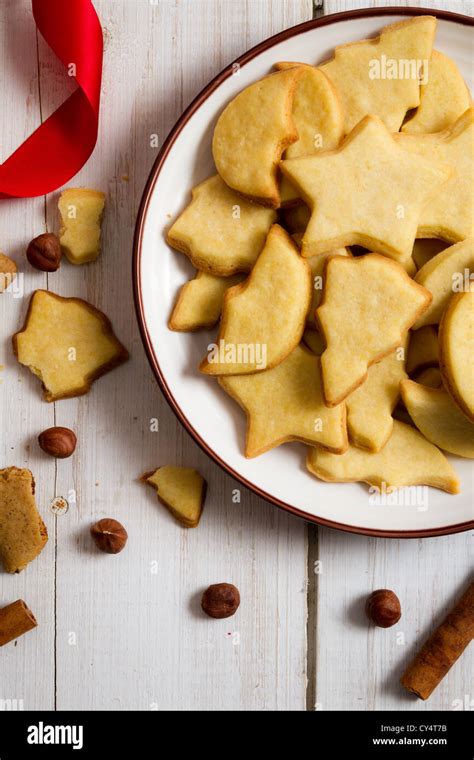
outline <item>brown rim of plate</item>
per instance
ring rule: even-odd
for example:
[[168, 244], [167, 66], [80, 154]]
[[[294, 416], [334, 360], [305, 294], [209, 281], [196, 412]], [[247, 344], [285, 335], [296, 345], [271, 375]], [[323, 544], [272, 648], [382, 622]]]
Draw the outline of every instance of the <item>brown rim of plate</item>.
[[134, 235], [132, 268], [134, 299], [140, 332], [148, 359], [163, 394], [176, 416], [203, 451], [219, 465], [224, 471], [250, 490], [272, 504], [311, 523], [351, 533], [384, 538], [417, 538], [447, 535], [474, 529], [474, 520], [431, 529], [402, 531], [373, 529], [340, 523], [315, 516], [282, 501], [261, 489], [238, 473], [213, 450], [192, 426], [171, 392], [154, 351], [148, 331], [144, 313], [140, 279], [141, 247], [144, 226], [150, 199], [161, 170], [174, 143], [186, 124], [203, 103], [232, 73], [234, 64], [244, 65], [264, 51], [289, 38], [312, 29], [352, 19], [392, 15], [405, 16], [432, 15], [439, 19], [474, 27], [474, 18], [454, 12], [425, 8], [387, 6], [382, 8], [368, 8], [332, 14], [307, 21], [276, 34], [253, 47], [222, 70], [194, 99], [179, 118], [169, 133], [151, 169], [140, 203]]

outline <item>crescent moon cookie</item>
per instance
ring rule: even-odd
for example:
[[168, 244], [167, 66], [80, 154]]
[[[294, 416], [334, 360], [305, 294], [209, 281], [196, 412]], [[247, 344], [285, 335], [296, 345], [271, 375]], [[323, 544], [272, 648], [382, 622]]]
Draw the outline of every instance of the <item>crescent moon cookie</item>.
[[431, 16], [420, 16], [387, 26], [378, 37], [335, 47], [334, 58], [319, 67], [334, 84], [341, 98], [345, 114], [345, 132], [349, 133], [361, 119], [368, 114], [378, 115], [392, 133], [399, 130], [408, 110], [417, 107], [420, 102], [420, 81], [426, 69], [431, 56], [436, 28], [436, 19]]
[[303, 72], [303, 67], [295, 67], [271, 74], [244, 89], [228, 104], [218, 119], [213, 136], [212, 151], [217, 170], [226, 184], [236, 191], [266, 206], [278, 208], [280, 204], [278, 163], [285, 149], [299, 138], [292, 116], [294, 94], [298, 81]]
[[[452, 170], [429, 157], [422, 157], [404, 149], [387, 130], [382, 121], [374, 116], [367, 116], [352, 131], [337, 150], [324, 152], [313, 156], [285, 160], [280, 163], [283, 172], [297, 188], [313, 212], [303, 238], [302, 255], [308, 257], [336, 248], [352, 245], [359, 245], [385, 254], [403, 263], [410, 259], [421, 213], [425, 205], [451, 176]], [[410, 136], [404, 139], [417, 139]]]
[[416, 426], [427, 439], [440, 448], [454, 454], [468, 458], [474, 458], [474, 427], [453, 401], [444, 388], [430, 388], [410, 380], [403, 380], [400, 385], [401, 395], [408, 412]]
[[401, 131], [405, 133], [435, 133], [448, 127], [459, 118], [470, 105], [471, 100], [469, 91], [455, 63], [447, 56], [437, 50], [433, 50], [428, 66], [427, 83], [421, 83], [420, 104], [414, 113], [403, 125]]
[[449, 242], [456, 243], [474, 235], [474, 108], [470, 107], [450, 128], [436, 134], [420, 135], [401, 133], [395, 136], [397, 143], [416, 156], [439, 162], [452, 169], [451, 177], [436, 195], [424, 207], [419, 217], [417, 237], [426, 238], [440, 238]]
[[202, 182], [192, 190], [192, 200], [167, 232], [167, 242], [174, 248], [187, 255], [197, 269], [219, 276], [227, 276], [241, 271], [245, 272], [250, 271], [263, 247], [267, 235], [272, 225], [276, 220], [276, 212], [245, 200], [227, 187], [219, 176], [215, 175]]
[[460, 493], [459, 481], [451, 465], [442, 452], [425, 438], [420, 432], [411, 426], [395, 420], [393, 426], [393, 432], [384, 447], [379, 452], [373, 453], [351, 445], [343, 455], [337, 455], [321, 449], [309, 449], [307, 460], [307, 469], [319, 479], [332, 482], [365, 482], [379, 489], [388, 492], [406, 486], [425, 485], [434, 487], [453, 494]]
[[177, 331], [193, 331], [203, 328], [211, 327], [217, 323], [221, 313], [224, 295], [227, 290], [244, 279], [245, 274], [237, 274], [227, 277], [219, 277], [200, 270], [195, 278], [189, 281], [182, 286], [169, 321], [169, 329]]
[[414, 279], [430, 291], [432, 295], [432, 302], [426, 311], [414, 325], [414, 330], [424, 325], [437, 324], [441, 321], [443, 313], [454, 290], [463, 287], [465, 282], [469, 282], [474, 269], [474, 237], [447, 248], [432, 258], [419, 270]]
[[407, 339], [404, 344], [378, 362], [369, 367], [366, 380], [346, 398], [348, 432], [350, 441], [355, 445], [375, 452], [381, 450], [391, 435], [393, 427], [393, 419], [392, 414], [400, 397], [399, 385], [401, 380], [408, 378], [405, 369], [405, 350]]
[[316, 313], [327, 347], [321, 357], [325, 400], [329, 407], [338, 404], [366, 380], [369, 367], [403, 344], [406, 332], [431, 302], [430, 292], [413, 281], [399, 264], [379, 254], [367, 254], [359, 257], [346, 258], [338, 256], [327, 259], [323, 300]]
[[453, 294], [444, 314], [439, 331], [440, 365], [445, 385], [451, 396], [461, 410], [473, 424], [474, 422], [474, 290]]
[[13, 335], [13, 348], [18, 361], [29, 368], [42, 382], [45, 400], [49, 402], [86, 394], [96, 379], [128, 359], [128, 352], [115, 336], [110, 322], [104, 314], [87, 302], [77, 298], [64, 298], [48, 291], [38, 290], [32, 294], [25, 323], [21, 331]]
[[217, 343], [209, 345], [207, 357], [200, 364], [200, 370], [207, 375], [229, 375], [244, 374], [261, 371], [278, 365], [299, 343], [303, 332], [311, 298], [311, 277], [308, 264], [300, 255], [293, 241], [279, 225], [274, 225], [270, 231], [264, 248], [247, 280], [227, 291], [225, 295], [220, 331]]
[[[293, 101], [293, 121], [298, 134], [298, 140], [289, 146], [284, 153], [284, 159], [314, 154], [322, 150], [328, 150], [336, 148], [341, 141], [344, 134], [344, 125], [342, 107], [335, 89], [333, 85], [325, 74], [319, 69], [306, 64], [281, 62], [276, 64], [277, 70], [286, 70], [290, 68], [299, 67], [303, 70], [297, 83]], [[282, 205], [293, 203], [299, 198], [298, 193], [287, 179], [282, 177], [280, 192]]]
[[302, 346], [298, 346], [277, 367], [255, 374], [219, 378], [219, 383], [226, 392], [237, 401], [247, 414], [248, 425], [245, 455], [251, 459], [287, 441], [299, 441], [312, 445], [322, 446], [336, 453], [341, 453], [347, 449], [346, 412], [344, 404], [329, 409], [324, 403], [319, 358]]

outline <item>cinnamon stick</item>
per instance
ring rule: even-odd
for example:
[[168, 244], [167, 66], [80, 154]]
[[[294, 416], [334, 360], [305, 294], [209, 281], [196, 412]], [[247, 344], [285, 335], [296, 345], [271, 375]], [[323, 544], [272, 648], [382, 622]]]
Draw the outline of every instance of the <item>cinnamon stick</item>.
[[25, 633], [37, 626], [37, 622], [32, 612], [22, 600], [17, 601], [5, 607], [0, 609], [0, 647], [16, 639]]
[[425, 701], [429, 697], [474, 637], [474, 581], [469, 586], [454, 608], [429, 638], [405, 671], [401, 679], [401, 684], [409, 691]]

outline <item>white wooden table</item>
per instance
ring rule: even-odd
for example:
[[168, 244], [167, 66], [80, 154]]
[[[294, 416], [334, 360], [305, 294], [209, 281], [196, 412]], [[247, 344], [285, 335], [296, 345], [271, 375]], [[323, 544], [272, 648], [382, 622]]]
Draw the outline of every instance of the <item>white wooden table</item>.
[[[180, 113], [212, 76], [247, 49], [272, 34], [312, 17], [312, 0], [94, 0], [106, 37], [100, 138], [92, 158], [71, 184], [102, 188], [108, 195], [103, 252], [98, 262], [77, 269], [65, 262], [58, 273], [45, 275], [30, 268], [23, 253], [29, 240], [46, 229], [57, 230], [56, 193], [45, 199], [0, 202], [0, 250], [14, 257], [24, 275], [25, 297], [0, 296], [1, 431], [0, 466], [30, 466], [36, 478], [38, 501], [51, 537], [41, 557], [19, 576], [0, 575], [0, 605], [23, 597], [39, 619], [38, 629], [0, 651], [0, 700], [23, 700], [23, 709], [292, 709], [454, 709], [472, 692], [473, 651], [464, 655], [427, 705], [403, 695], [397, 681], [404, 662], [449, 605], [469, 574], [471, 537], [467, 533], [444, 538], [398, 541], [358, 537], [307, 525], [241, 489], [241, 504], [232, 503], [232, 490], [239, 486], [208, 460], [179, 425], [161, 395], [145, 357], [135, 320], [131, 282], [132, 237], [139, 200], [157, 150], [149, 146], [152, 133], [162, 141]], [[39, 287], [86, 298], [106, 312], [131, 354], [131, 362], [98, 381], [89, 396], [50, 405], [41, 400], [38, 382], [14, 361], [10, 338], [22, 322], [30, 293]], [[0, 113], [1, 161], [63, 101], [72, 85], [52, 53], [36, 34], [28, 0], [4, 0], [0, 13]], [[183, 530], [157, 502], [154, 493], [136, 481], [141, 473], [166, 462], [198, 466], [210, 483], [204, 518], [196, 531]], [[199, 594], [209, 583], [231, 581], [241, 589], [242, 603], [238, 615], [226, 621], [207, 620], [199, 611]], [[394, 588], [401, 598], [404, 613], [399, 625], [387, 631], [366, 626], [362, 600], [377, 587]], [[123, 521], [131, 536], [125, 552], [116, 556], [100, 555], [90, 543], [89, 524], [108, 515]], [[76, 429], [79, 443], [75, 457], [57, 463], [37, 449], [37, 433], [55, 423]], [[380, 3], [325, 0], [324, 13]], [[48, 508], [56, 494], [70, 499], [69, 513], [56, 517]], [[471, 0], [430, 3], [467, 13], [473, 11]], [[150, 419], [159, 419], [159, 432], [150, 432]]]

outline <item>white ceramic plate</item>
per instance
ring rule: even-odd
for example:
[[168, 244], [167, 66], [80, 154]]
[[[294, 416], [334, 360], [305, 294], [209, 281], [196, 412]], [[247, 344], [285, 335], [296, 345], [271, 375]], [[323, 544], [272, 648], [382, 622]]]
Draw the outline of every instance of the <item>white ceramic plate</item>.
[[[244, 413], [212, 380], [199, 374], [197, 366], [217, 331], [191, 334], [172, 332], [167, 328], [167, 321], [179, 288], [194, 272], [185, 256], [174, 251], [165, 243], [165, 232], [170, 223], [189, 201], [191, 188], [214, 172], [211, 153], [211, 140], [216, 119], [227, 102], [246, 86], [267, 74], [277, 60], [296, 60], [313, 64], [328, 58], [336, 45], [375, 35], [384, 25], [401, 20], [415, 11], [371, 10], [338, 14], [294, 27], [264, 42], [238, 59], [239, 68], [231, 65], [206, 87], [182, 116], [170, 134], [152, 170], [143, 198], [136, 229], [134, 264], [134, 285], [139, 322], [148, 356], [165, 396], [184, 425], [206, 452], [236, 478], [273, 503], [315, 522], [350, 531], [372, 535], [413, 537], [457, 532], [473, 526], [473, 470], [471, 461], [451, 457], [462, 483], [462, 494], [454, 496], [431, 488], [401, 489], [395, 504], [376, 496], [363, 484], [331, 484], [318, 481], [305, 470], [305, 446], [297, 444], [283, 445], [255, 459], [247, 460], [242, 454], [245, 429]], [[454, 14], [432, 11], [439, 18], [436, 47], [454, 59], [468, 84], [472, 88], [472, 21]]]

